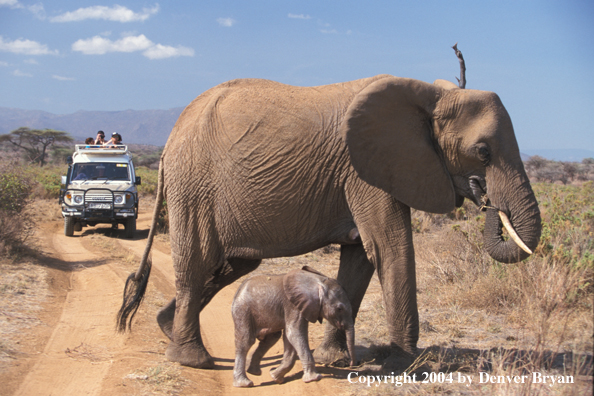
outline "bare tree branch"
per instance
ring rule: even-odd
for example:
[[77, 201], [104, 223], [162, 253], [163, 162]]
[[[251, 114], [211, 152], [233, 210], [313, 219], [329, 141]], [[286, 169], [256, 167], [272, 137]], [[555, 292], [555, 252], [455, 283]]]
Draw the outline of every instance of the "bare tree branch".
[[457, 80], [459, 84], [459, 88], [464, 89], [466, 85], [466, 81], [465, 70], [466, 72], [465, 62], [463, 56], [461, 52], [457, 47], [457, 42], [452, 48], [454, 49], [457, 57], [458, 57], [460, 65], [460, 78], [456, 77]]

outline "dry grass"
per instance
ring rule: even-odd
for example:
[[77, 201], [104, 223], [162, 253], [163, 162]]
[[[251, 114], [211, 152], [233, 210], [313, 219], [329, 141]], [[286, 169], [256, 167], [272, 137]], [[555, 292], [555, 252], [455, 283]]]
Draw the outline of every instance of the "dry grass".
[[[419, 372], [443, 373], [446, 382], [407, 384], [400, 387], [386, 384], [368, 387], [364, 384], [349, 385], [351, 394], [365, 393], [374, 395], [395, 394], [454, 394], [541, 395], [592, 394], [593, 308], [594, 263], [591, 256], [594, 231], [593, 211], [594, 195], [591, 182], [580, 186], [536, 185], [535, 190], [540, 203], [543, 221], [543, 238], [535, 254], [523, 263], [504, 265], [493, 261], [482, 249], [483, 215], [467, 205], [446, 217], [417, 212], [413, 213], [414, 238], [417, 263], [418, 299], [421, 328], [419, 346], [424, 366]], [[383, 322], [383, 304], [378, 286], [373, 281], [363, 302], [357, 325], [357, 343], [369, 346], [367, 351], [375, 360], [361, 370], [376, 375], [391, 375], [389, 368], [381, 365], [389, 353]], [[574, 380], [573, 384], [551, 383], [539, 383], [546, 376]], [[473, 376], [473, 384], [459, 383], [458, 376]], [[525, 383], [515, 383], [512, 379], [526, 375]], [[480, 384], [481, 376], [495, 380]], [[446, 381], [451, 373], [453, 381]], [[508, 376], [513, 383], [506, 382]]]
[[175, 395], [179, 394], [187, 382], [181, 375], [181, 368], [177, 363], [167, 363], [159, 363], [134, 372], [124, 377], [125, 382], [132, 381], [134, 384], [130, 386], [134, 389], [133, 395]]
[[28, 262], [20, 262], [16, 263], [12, 260], [2, 259], [0, 263], [0, 369], [17, 357], [20, 349], [19, 343], [22, 333], [41, 323], [38, 317], [38, 312], [41, 308], [42, 303], [48, 298], [48, 291], [46, 287], [39, 287], [46, 284], [46, 269]]

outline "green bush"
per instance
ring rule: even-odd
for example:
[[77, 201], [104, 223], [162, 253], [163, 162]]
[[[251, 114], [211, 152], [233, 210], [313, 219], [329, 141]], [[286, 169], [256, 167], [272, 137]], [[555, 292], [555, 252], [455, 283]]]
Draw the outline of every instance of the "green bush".
[[0, 254], [10, 253], [18, 251], [23, 247], [24, 243], [31, 232], [31, 220], [21, 214], [29, 201], [31, 191], [33, 187], [33, 183], [30, 178], [25, 175], [20, 168], [5, 165], [0, 167]]
[[156, 191], [158, 183], [158, 170], [150, 169], [146, 167], [142, 166], [138, 166], [135, 168], [136, 176], [140, 176], [142, 180], [142, 184], [138, 188], [139, 193], [144, 194], [156, 195]]
[[564, 264], [579, 268], [584, 267], [594, 270], [594, 257], [592, 253], [594, 249], [594, 195], [594, 183], [590, 181], [580, 186], [551, 184], [547, 183], [537, 183], [532, 185], [541, 208], [542, 224], [542, 232], [540, 244], [536, 252], [539, 256], [547, 256]]
[[61, 176], [67, 173], [67, 165], [48, 165], [44, 167], [29, 166], [23, 169], [23, 173], [36, 182], [32, 192], [31, 198], [33, 199], [37, 198], [46, 199], [59, 197], [60, 189]]
[[29, 178], [15, 168], [11, 170], [5, 171], [0, 173], [0, 210], [6, 211], [6, 212], [19, 213], [24, 209], [29, 199], [29, 195], [32, 189], [33, 184]]

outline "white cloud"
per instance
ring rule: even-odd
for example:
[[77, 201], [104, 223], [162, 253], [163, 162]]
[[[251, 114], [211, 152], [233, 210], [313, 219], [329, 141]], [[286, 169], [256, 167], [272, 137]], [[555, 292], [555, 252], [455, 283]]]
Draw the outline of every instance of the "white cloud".
[[320, 32], [324, 34], [338, 34], [338, 31], [334, 29], [321, 29]]
[[54, 55], [58, 54], [58, 50], [49, 50], [47, 45], [41, 44], [37, 42], [26, 39], [19, 39], [12, 41], [5, 41], [3, 37], [0, 35], [0, 51], [16, 53], [16, 54], [35, 55]]
[[44, 7], [42, 3], [37, 3], [26, 8], [37, 18], [41, 20], [45, 20], [46, 16]]
[[306, 20], [311, 19], [311, 17], [310, 15], [298, 14], [293, 14], [289, 13], [288, 16], [289, 18], [296, 19], [301, 19]]
[[0, 7], [8, 7], [12, 9], [22, 9], [26, 8], [29, 11], [36, 17], [41, 20], [45, 19], [45, 12], [44, 7], [42, 3], [37, 3], [33, 5], [25, 6], [17, 0], [0, 0]]
[[65, 13], [49, 19], [52, 22], [67, 22], [80, 21], [90, 19], [115, 21], [124, 23], [126, 22], [145, 21], [153, 15], [159, 12], [160, 7], [156, 3], [154, 7], [148, 8], [143, 8], [142, 12], [137, 13], [123, 6], [115, 5], [113, 7], [101, 6], [93, 6], [84, 8], [80, 8], [74, 11]]
[[32, 77], [34, 76], [28, 73], [23, 72], [18, 69], [16, 69], [13, 73], [14, 76], [21, 77]]
[[27, 64], [34, 64], [36, 65], [40, 63], [35, 59], [31, 58], [31, 59], [24, 60], [23, 62]]
[[160, 44], [156, 44], [143, 52], [144, 56], [150, 59], [162, 59], [171, 57], [186, 56], [193, 56], [195, 51], [191, 48], [179, 46], [178, 47], [164, 46]]
[[2, 61], [0, 61], [0, 67], [7, 67], [9, 66], [8, 62]]
[[98, 36], [85, 40], [81, 39], [72, 44], [72, 51], [78, 51], [88, 55], [92, 54], [97, 55], [102, 55], [109, 52], [132, 52], [144, 50], [155, 44], [143, 35], [137, 36], [130, 36], [114, 41]]
[[60, 75], [52, 75], [52, 79], [53, 78], [60, 81], [75, 81], [75, 78], [59, 76]]
[[17, 0], [0, 0], [0, 7], [9, 7], [14, 9], [19, 8], [24, 8], [24, 6]]
[[80, 52], [89, 55], [101, 55], [112, 52], [132, 52], [143, 51], [143, 55], [150, 59], [161, 59], [180, 56], [194, 56], [194, 50], [190, 48], [180, 46], [176, 47], [167, 46], [160, 44], [155, 44], [144, 35], [142, 34], [137, 36], [126, 36], [121, 39], [113, 41], [103, 37], [97, 36], [85, 40], [81, 39], [75, 42], [72, 46], [72, 50]]
[[232, 18], [218, 18], [217, 21], [219, 24], [220, 25], [224, 27], [232, 27], [236, 22], [237, 21]]

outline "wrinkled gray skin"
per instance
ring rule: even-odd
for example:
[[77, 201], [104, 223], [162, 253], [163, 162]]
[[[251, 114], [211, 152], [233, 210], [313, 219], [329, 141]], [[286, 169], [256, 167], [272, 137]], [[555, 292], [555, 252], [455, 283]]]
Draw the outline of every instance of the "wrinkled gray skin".
[[253, 354], [247, 372], [256, 375], [261, 375], [260, 364], [263, 355], [279, 340], [282, 331], [284, 346], [284, 355], [280, 366], [270, 372], [272, 379], [281, 384], [284, 377], [292, 368], [298, 356], [303, 366], [303, 381], [308, 382], [320, 380], [322, 376], [315, 371], [315, 364], [308, 342], [308, 322], [314, 323], [325, 319], [334, 327], [346, 332], [347, 344], [351, 365], [355, 365], [354, 340], [354, 328], [351, 305], [345, 292], [338, 282], [306, 266], [299, 270], [294, 270], [285, 275], [270, 276], [264, 275], [255, 276], [245, 281], [239, 288], [233, 301], [232, 312], [235, 328], [235, 338], [236, 354], [234, 370], [234, 387], [250, 387], [254, 384], [246, 375], [246, 359], [248, 351], [257, 338], [261, 341]]
[[[528, 256], [513, 241], [502, 238], [498, 209], [507, 214], [520, 239], [533, 251], [540, 239], [540, 211], [523, 167], [510, 117], [498, 96], [491, 92], [458, 89], [454, 84], [439, 80], [432, 84], [415, 80], [382, 75], [361, 80], [318, 87], [293, 87], [265, 80], [235, 80], [216, 86], [196, 98], [181, 115], [173, 129], [162, 156], [155, 214], [166, 197], [169, 216], [172, 255], [176, 277], [177, 296], [159, 313], [158, 322], [171, 341], [165, 354], [169, 359], [191, 367], [210, 368], [215, 366], [201, 339], [199, 313], [219, 290], [257, 267], [263, 258], [300, 255], [335, 242], [342, 245], [338, 281], [346, 289], [355, 318], [373, 272], [377, 271], [382, 286], [390, 342], [395, 357], [413, 358], [419, 335], [414, 254], [410, 208], [443, 214], [462, 204], [465, 197], [478, 205], [486, 193], [491, 208], [487, 212], [484, 236], [486, 250], [496, 260], [507, 263], [521, 260]], [[122, 329], [139, 298], [130, 296], [136, 291], [141, 298], [150, 271], [147, 259], [153, 238], [151, 232], [142, 263], [125, 295], [119, 323]], [[346, 354], [344, 331], [328, 326], [323, 343], [315, 351], [316, 362], [329, 363]]]

